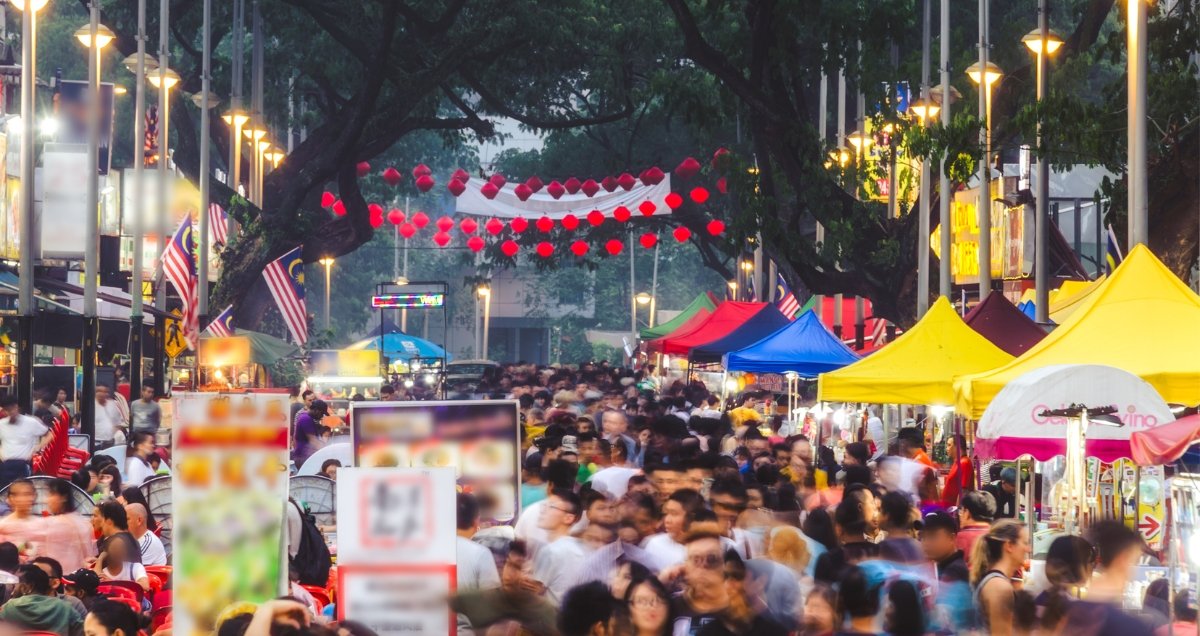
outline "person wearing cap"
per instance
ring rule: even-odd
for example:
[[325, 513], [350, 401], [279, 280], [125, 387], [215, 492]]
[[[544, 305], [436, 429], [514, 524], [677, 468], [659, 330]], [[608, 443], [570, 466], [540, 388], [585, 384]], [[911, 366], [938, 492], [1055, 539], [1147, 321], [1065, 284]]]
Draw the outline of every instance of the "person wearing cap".
[[996, 503], [996, 518], [1015, 518], [1016, 510], [1017, 473], [1014, 467], [1005, 467], [1000, 472], [1000, 479], [982, 488], [992, 495]]
[[321, 422], [323, 418], [329, 415], [328, 404], [324, 401], [316, 398], [310, 405], [306, 411], [302, 411], [296, 418], [293, 450], [292, 457], [295, 466], [301, 467], [308, 458], [321, 447], [321, 439], [325, 428]]
[[969, 566], [972, 552], [974, 545], [979, 538], [987, 533], [995, 515], [996, 505], [995, 500], [990, 493], [982, 491], [971, 491], [963, 495], [961, 504], [958, 509], [959, 527], [956, 543], [958, 549], [962, 550]]
[[922, 518], [919, 533], [921, 547], [925, 556], [935, 567], [939, 582], [968, 582], [968, 571], [963, 550], [959, 549], [956, 540], [959, 531], [958, 522], [951, 514], [941, 511], [935, 511]]
[[82, 633], [84, 619], [64, 601], [54, 596], [49, 575], [37, 565], [27, 564], [19, 569], [19, 581], [13, 593], [13, 597], [0, 608], [0, 621], [17, 626], [25, 630], [49, 632], [63, 636], [74, 636]]
[[65, 593], [80, 600], [89, 611], [97, 603], [106, 598], [98, 594], [98, 588], [100, 584], [99, 574], [90, 569], [80, 569], [61, 578], [65, 586]]

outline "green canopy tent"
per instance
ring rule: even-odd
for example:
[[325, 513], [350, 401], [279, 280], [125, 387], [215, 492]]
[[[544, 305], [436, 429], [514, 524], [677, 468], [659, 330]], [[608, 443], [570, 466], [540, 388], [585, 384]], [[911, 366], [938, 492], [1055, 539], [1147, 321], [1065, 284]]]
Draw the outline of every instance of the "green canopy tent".
[[707, 291], [699, 295], [676, 316], [665, 323], [641, 330], [639, 335], [642, 340], [649, 340], [659, 338], [668, 335], [686, 323], [696, 314], [702, 311], [710, 313], [716, 309], [716, 303]]
[[251, 361], [256, 364], [267, 366], [271, 365], [282, 359], [290, 357], [301, 352], [299, 347], [276, 337], [263, 333], [242, 329], [235, 329], [236, 336], [249, 338], [251, 345]]

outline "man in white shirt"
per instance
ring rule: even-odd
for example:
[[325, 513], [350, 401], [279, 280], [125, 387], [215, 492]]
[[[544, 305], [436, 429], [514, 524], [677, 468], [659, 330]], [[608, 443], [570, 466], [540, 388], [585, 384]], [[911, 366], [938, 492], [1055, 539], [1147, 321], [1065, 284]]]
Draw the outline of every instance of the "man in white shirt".
[[591, 477], [590, 482], [593, 488], [613, 499], [619, 499], [624, 496], [627, 490], [629, 479], [635, 474], [639, 472], [638, 468], [629, 467], [628, 447], [620, 442], [612, 444], [610, 451], [610, 457], [611, 465], [600, 470]]
[[161, 566], [167, 564], [167, 557], [164, 546], [159, 538], [148, 529], [147, 519], [148, 515], [145, 507], [137, 502], [125, 506], [128, 528], [130, 533], [138, 544], [141, 555], [142, 564], [148, 566]]
[[117, 404], [110, 396], [110, 387], [103, 385], [97, 385], [95, 392], [95, 399], [94, 434], [97, 450], [112, 446], [117, 430], [126, 428], [125, 420]]
[[539, 527], [547, 532], [550, 541], [535, 554], [533, 578], [545, 585], [547, 599], [557, 607], [561, 605], [562, 600], [577, 576], [577, 571], [588, 554], [583, 543], [569, 534], [572, 527], [581, 519], [582, 505], [578, 496], [567, 489], [555, 489], [545, 501], [539, 519]]
[[457, 590], [464, 591], [495, 588], [500, 586], [500, 580], [494, 557], [489, 549], [471, 540], [478, 530], [480, 517], [479, 506], [475, 497], [468, 493], [458, 493], [457, 498], [457, 535], [456, 539], [457, 561]]
[[[528, 506], [524, 507], [514, 527], [516, 538], [526, 541], [535, 552], [542, 545], [550, 542], [549, 533], [540, 527], [541, 514], [547, 504], [545, 499]], [[553, 492], [560, 489], [569, 491], [573, 488], [578, 471], [577, 465], [567, 460], [557, 459], [549, 462], [543, 472], [543, 476], [548, 492]]]
[[34, 455], [50, 442], [50, 430], [42, 421], [37, 418], [20, 413], [17, 399], [13, 396], [6, 396], [0, 404], [6, 416], [0, 423], [0, 488], [6, 487], [15, 479], [27, 477], [31, 474], [31, 462]]

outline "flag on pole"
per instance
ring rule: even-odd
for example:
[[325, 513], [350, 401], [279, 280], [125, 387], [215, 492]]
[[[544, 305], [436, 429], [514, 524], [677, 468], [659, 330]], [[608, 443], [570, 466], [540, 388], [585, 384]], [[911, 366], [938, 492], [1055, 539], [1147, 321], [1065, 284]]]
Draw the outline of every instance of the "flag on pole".
[[211, 242], [215, 245], [225, 245], [228, 241], [228, 235], [227, 228], [228, 216], [222, 207], [215, 202], [210, 204], [208, 212], [208, 218]]
[[151, 167], [157, 165], [158, 145], [157, 141], [158, 137], [157, 129], [158, 125], [158, 116], [157, 107], [153, 106], [148, 106], [145, 115], [145, 130], [143, 144], [143, 167]]
[[301, 247], [298, 246], [267, 265], [263, 275], [295, 342], [299, 345], [304, 345], [307, 340], [307, 316], [305, 300], [303, 265], [301, 258]]
[[777, 295], [779, 299], [777, 303], [777, 309], [790, 319], [794, 318], [801, 308], [800, 304], [792, 292], [781, 274], [777, 274]]
[[1111, 274], [1122, 261], [1123, 257], [1114, 231], [1111, 225], [1108, 225], [1106, 235], [1106, 265], [1107, 273]]
[[219, 313], [206, 329], [206, 332], [216, 337], [230, 337], [234, 335], [234, 331], [232, 325], [232, 304]]
[[185, 216], [175, 234], [162, 255], [163, 273], [175, 288], [182, 301], [182, 332], [188, 346], [194, 348], [199, 334], [197, 306], [197, 282], [195, 252], [195, 239], [190, 216]]

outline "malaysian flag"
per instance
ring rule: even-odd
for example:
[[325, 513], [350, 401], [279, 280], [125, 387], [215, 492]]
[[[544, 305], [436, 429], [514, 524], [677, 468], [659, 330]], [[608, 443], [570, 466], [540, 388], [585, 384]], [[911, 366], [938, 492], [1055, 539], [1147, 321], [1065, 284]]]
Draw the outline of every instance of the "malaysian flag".
[[227, 226], [228, 216], [224, 210], [220, 205], [214, 202], [210, 204], [208, 212], [208, 218], [211, 242], [215, 245], [223, 245], [227, 244], [228, 238]]
[[263, 274], [270, 290], [284, 318], [290, 333], [297, 344], [304, 345], [307, 340], [307, 320], [304, 285], [303, 264], [301, 258], [301, 248], [299, 246], [268, 264]]
[[183, 336], [189, 347], [194, 348], [199, 334], [197, 307], [197, 286], [195, 246], [191, 217], [189, 215], [184, 218], [162, 256], [163, 271], [165, 276], [175, 288], [182, 301], [182, 328]]
[[777, 303], [777, 309], [790, 319], [794, 318], [801, 308], [800, 304], [792, 292], [781, 274], [777, 274], [777, 295], [779, 299]]
[[230, 337], [234, 335], [234, 331], [232, 325], [232, 304], [218, 314], [206, 329], [206, 332], [216, 337]]

